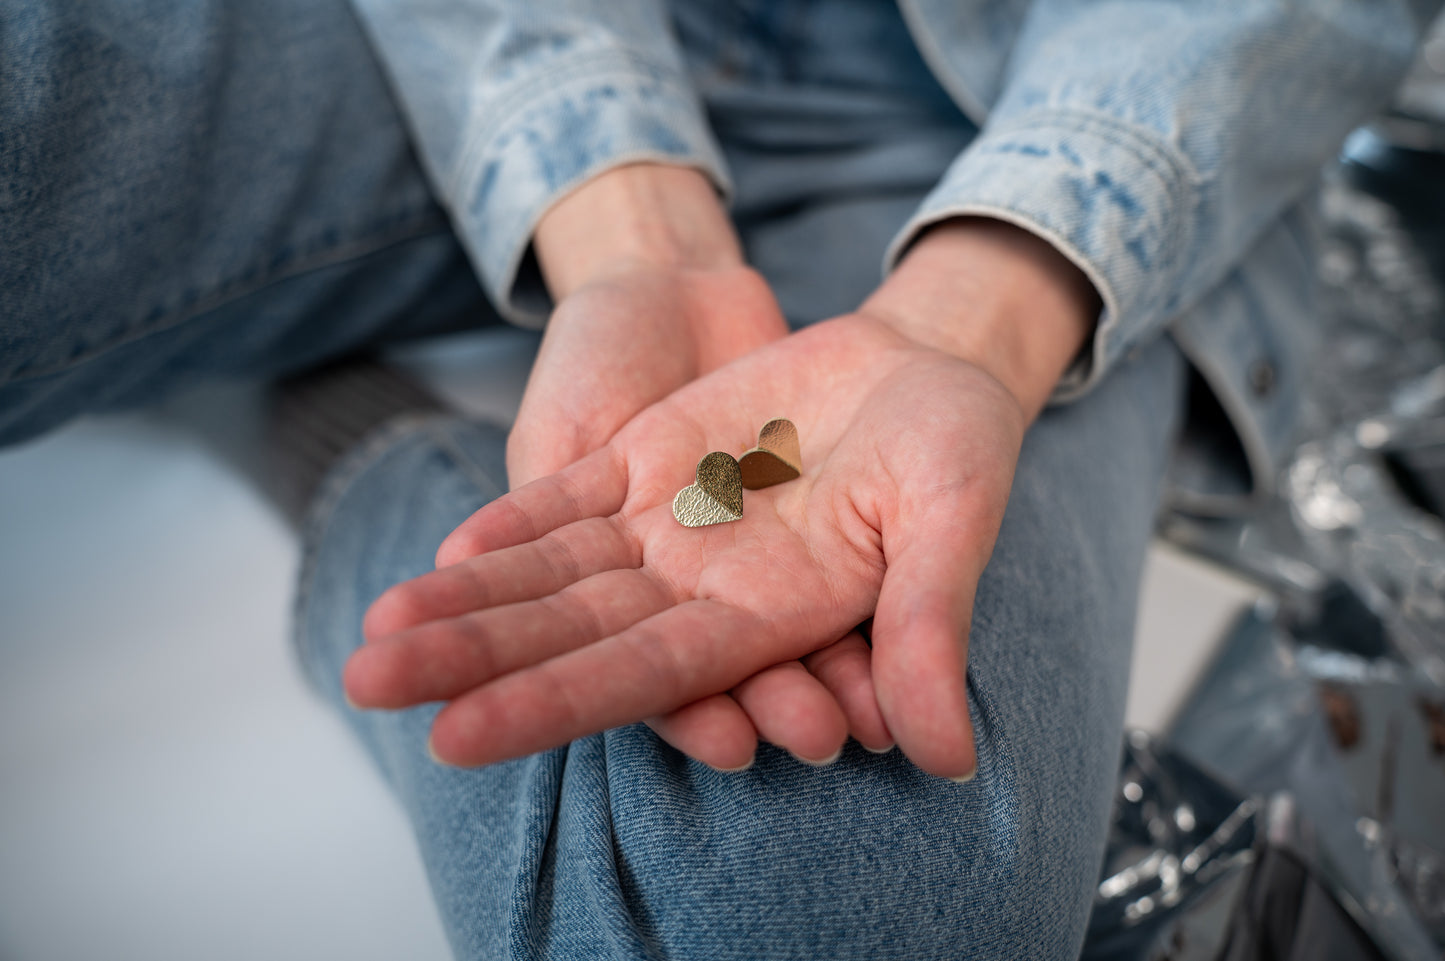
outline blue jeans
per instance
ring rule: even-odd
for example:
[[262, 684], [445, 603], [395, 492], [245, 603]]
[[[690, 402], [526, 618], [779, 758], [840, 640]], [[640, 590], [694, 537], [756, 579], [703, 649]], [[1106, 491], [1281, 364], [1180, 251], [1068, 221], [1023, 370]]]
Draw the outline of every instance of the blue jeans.
[[[456, 523], [504, 489], [503, 431], [446, 417], [398, 421], [377, 435], [333, 474], [309, 524], [296, 636], [310, 678], [341, 709], [380, 764], [410, 815], [458, 958], [1071, 958], [1078, 952], [1101, 851], [1120, 733], [1137, 585], [1181, 402], [1184, 363], [1172, 343], [1159, 341], [1080, 402], [1045, 413], [1029, 433], [995, 554], [977, 590], [968, 685], [980, 760], [978, 778], [963, 786], [921, 775], [896, 752], [876, 756], [851, 745], [836, 764], [818, 770], [764, 747], [751, 770], [725, 775], [685, 759], [640, 725], [611, 731], [535, 757], [467, 772], [434, 765], [423, 749], [433, 708], [361, 714], [344, 707], [338, 677], [368, 603], [387, 586], [430, 569], [436, 544]], [[101, 0], [0, 1], [0, 442], [32, 436], [82, 411], [143, 402], [205, 376], [276, 374], [370, 342], [495, 321], [414, 157], [377, 65], [343, 2], [148, 0], [119, 14]], [[875, 282], [884, 243], [975, 131], [929, 78], [891, 5], [871, 0], [818, 0], [805, 23], [731, 22], [727, 11], [679, 10], [678, 28], [738, 185], [734, 213], [752, 261], [770, 279], [789, 317], [799, 323], [853, 308]]]

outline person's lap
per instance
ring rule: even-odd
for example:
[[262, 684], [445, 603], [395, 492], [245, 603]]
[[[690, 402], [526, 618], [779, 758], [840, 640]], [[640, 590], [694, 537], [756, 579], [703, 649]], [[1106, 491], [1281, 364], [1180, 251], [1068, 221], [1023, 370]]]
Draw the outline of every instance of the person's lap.
[[138, 405], [218, 375], [269, 377], [300, 370], [380, 338], [426, 334], [496, 320], [440, 207], [434, 200], [377, 62], [345, 0], [228, 2], [69, 0], [0, 0], [0, 445], [39, 434], [80, 413]]
[[981, 762], [976, 780], [961, 785], [920, 774], [897, 752], [875, 756], [852, 744], [832, 767], [813, 768], [766, 747], [750, 770], [724, 774], [687, 760], [639, 724], [586, 738], [564, 749], [479, 770], [447, 769], [429, 760], [424, 744], [433, 709], [361, 714], [342, 705], [340, 665], [360, 641], [360, 620], [369, 601], [392, 583], [430, 570], [436, 543], [459, 521], [505, 488], [502, 431], [447, 418], [397, 423], [337, 473], [313, 518], [298, 613], [297, 638], [312, 681], [342, 708], [397, 790], [411, 817], [458, 957], [995, 957], [1066, 958], [1077, 952], [1097, 872], [1121, 726], [1135, 594], [1180, 397], [1183, 363], [1173, 345], [1162, 341], [1079, 403], [1047, 412], [1030, 432], [996, 551], [979, 587], [970, 650], [969, 691]]
[[[920, 775], [896, 752], [876, 757], [852, 745], [834, 766], [816, 770], [765, 747], [750, 771], [724, 775], [687, 760], [635, 725], [535, 757], [472, 772], [443, 768], [427, 758], [424, 739], [432, 710], [361, 714], [342, 706], [338, 676], [368, 602], [393, 583], [430, 569], [436, 546], [458, 521], [505, 489], [501, 430], [448, 419], [402, 422], [376, 438], [333, 478], [314, 517], [298, 611], [298, 638], [309, 675], [346, 713], [409, 810], [458, 956], [619, 957], [1066, 957], [1078, 948], [1097, 862], [1119, 735], [1137, 582], [1178, 409], [1182, 361], [1170, 343], [1157, 344], [1078, 404], [1046, 413], [1029, 435], [996, 553], [978, 589], [969, 684], [980, 757], [979, 777], [963, 786]], [[10, 16], [0, 63], [46, 30], [58, 82], [19, 106], [70, 120], [0, 154], [38, 193], [3, 209], [0, 252], [28, 251], [16, 284], [1, 284], [0, 442], [31, 435], [76, 412], [141, 401], [205, 375], [291, 370], [380, 337], [493, 318], [418, 168], [380, 74], [344, 3], [305, 6], [151, 4], [176, 33], [162, 57], [146, 46], [168, 38], [131, 35], [140, 17], [112, 23], [105, 3], [34, 5]], [[972, 131], [965, 121], [909, 139], [894, 115], [873, 144], [860, 148], [857, 111], [838, 128], [840, 100], [821, 102], [827, 130], [799, 121], [819, 101], [815, 89], [790, 102], [770, 87], [768, 124], [746, 130], [758, 99], [701, 78], [739, 186], [738, 216], [748, 250], [795, 322], [850, 308], [868, 291], [890, 233]], [[0, 116], [21, 114], [0, 92]], [[151, 96], [95, 97], [104, 88]]]

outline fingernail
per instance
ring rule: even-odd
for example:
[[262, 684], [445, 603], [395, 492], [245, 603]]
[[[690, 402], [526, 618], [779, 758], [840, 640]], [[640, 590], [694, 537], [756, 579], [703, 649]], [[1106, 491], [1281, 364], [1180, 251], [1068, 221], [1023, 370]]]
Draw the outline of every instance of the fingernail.
[[713, 765], [707, 765], [717, 771], [723, 773], [737, 773], [748, 769], [753, 766], [755, 759], [755, 755], [749, 757], [747, 761], [741, 766], [729, 768], [720, 767]]
[[810, 759], [796, 754], [792, 755], [798, 760], [808, 765], [816, 767], [825, 767], [830, 765], [837, 761], [841, 755], [842, 751], [841, 745], [838, 749], [829, 756], [821, 759]]
[[958, 777], [948, 778], [955, 783], [964, 784], [973, 780], [977, 774], [977, 765], [967, 773]]
[[432, 761], [439, 765], [446, 766], [452, 766], [439, 757], [435, 750], [432, 738], [429, 737], [426, 744], [426, 749], [428, 754]]
[[871, 753], [879, 755], [890, 753], [896, 746], [895, 744], [889, 744], [888, 746], [881, 748], [874, 748], [864, 744], [864, 748]]

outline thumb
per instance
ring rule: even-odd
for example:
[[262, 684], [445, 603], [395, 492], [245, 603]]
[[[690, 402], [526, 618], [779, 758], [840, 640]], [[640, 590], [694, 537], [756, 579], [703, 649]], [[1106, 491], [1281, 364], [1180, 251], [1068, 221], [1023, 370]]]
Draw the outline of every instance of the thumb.
[[977, 763], [967, 699], [966, 673], [969, 627], [976, 585], [991, 552], [1002, 512], [981, 511], [941, 496], [921, 508], [901, 513], [893, 536], [884, 535], [887, 565], [873, 626], [873, 677], [879, 706], [887, 726], [901, 749], [920, 769], [935, 775], [959, 780], [973, 777]]
[[557, 405], [529, 404], [530, 390], [508, 436], [506, 450], [506, 464], [510, 489], [515, 490], [537, 479], [556, 473], [585, 456], [606, 441], [606, 437], [596, 440], [590, 436], [583, 422], [563, 411]]

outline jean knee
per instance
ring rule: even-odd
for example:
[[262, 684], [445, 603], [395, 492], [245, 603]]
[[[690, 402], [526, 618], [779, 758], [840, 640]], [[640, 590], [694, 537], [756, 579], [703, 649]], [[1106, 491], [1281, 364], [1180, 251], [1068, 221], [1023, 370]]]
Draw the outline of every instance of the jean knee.
[[325, 479], [306, 526], [294, 621], [295, 643], [310, 680], [333, 701], [341, 703], [340, 672], [345, 660], [361, 641], [361, 623], [370, 603], [390, 586], [433, 569], [436, 551], [442, 540], [467, 516], [505, 492], [504, 452], [506, 431], [494, 426], [468, 422], [450, 415], [404, 416], [382, 427], [344, 458]]
[[607, 735], [615, 857], [622, 898], [645, 937], [666, 946], [666, 956], [840, 958], [1069, 958], [1077, 955], [1087, 913], [1089, 878], [1072, 868], [1060, 876], [1046, 849], [1055, 835], [1039, 822], [1057, 812], [1028, 810], [1016, 759], [981, 743], [979, 773], [965, 784], [924, 775], [897, 751], [877, 756], [851, 743], [837, 763], [820, 769], [803, 765], [784, 752], [764, 746], [750, 770], [726, 774], [686, 760], [638, 728]]

